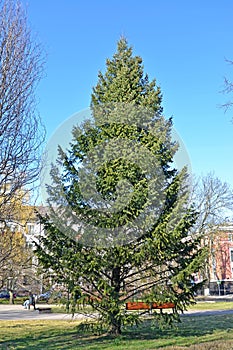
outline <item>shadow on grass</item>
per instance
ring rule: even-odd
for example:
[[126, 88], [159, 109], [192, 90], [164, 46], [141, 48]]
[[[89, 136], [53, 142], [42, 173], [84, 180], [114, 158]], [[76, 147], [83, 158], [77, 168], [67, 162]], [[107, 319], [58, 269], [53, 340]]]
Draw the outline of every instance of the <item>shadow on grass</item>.
[[42, 350], [46, 349], [59, 350], [63, 349], [67, 350], [82, 349], [94, 349], [98, 350], [107, 349], [117, 349], [121, 345], [122, 346], [128, 344], [133, 341], [173, 339], [176, 337], [182, 338], [195, 337], [199, 338], [213, 333], [217, 331], [227, 331], [231, 332], [233, 329], [233, 314], [224, 315], [192, 316], [184, 316], [180, 319], [183, 321], [174, 328], [172, 328], [161, 330], [152, 324], [150, 320], [147, 320], [138, 327], [131, 327], [124, 329], [123, 334], [117, 339], [107, 335], [102, 335], [98, 336], [93, 334], [77, 332], [77, 325], [67, 330], [67, 329], [48, 328], [42, 331], [33, 330], [33, 322], [30, 333], [25, 333], [20, 327], [21, 337], [18, 332], [15, 338], [13, 337], [8, 341], [0, 343], [0, 349], [6, 350], [15, 349]]

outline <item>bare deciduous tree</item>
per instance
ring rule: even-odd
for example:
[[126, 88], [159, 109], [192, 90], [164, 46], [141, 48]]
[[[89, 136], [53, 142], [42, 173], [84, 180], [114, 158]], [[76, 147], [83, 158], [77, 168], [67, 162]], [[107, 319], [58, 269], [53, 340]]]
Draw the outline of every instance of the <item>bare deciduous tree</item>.
[[9, 214], [8, 207], [12, 212], [12, 200], [22, 188], [30, 189], [40, 173], [40, 152], [44, 137], [44, 131], [39, 117], [36, 111], [35, 94], [35, 89], [42, 76], [43, 70], [43, 58], [41, 46], [34, 41], [30, 30], [27, 24], [27, 17], [20, 3], [13, 0], [0, 1], [0, 216], [1, 220], [7, 219]]
[[[212, 173], [209, 173], [205, 176], [194, 179], [193, 194], [193, 200], [199, 213], [198, 219], [194, 228], [194, 233], [203, 236], [203, 243], [208, 247], [209, 257], [207, 261], [206, 260], [205, 272], [203, 276], [206, 281], [206, 286], [209, 287], [208, 282], [210, 282], [210, 266], [212, 266], [212, 270], [215, 271], [215, 263], [216, 259], [215, 252], [214, 243], [221, 227], [227, 225], [232, 221], [233, 205], [233, 191], [228, 183], [222, 181]], [[218, 279], [217, 274], [216, 277]]]
[[197, 209], [199, 213], [199, 217], [195, 230], [200, 233], [203, 233], [212, 228], [223, 224], [229, 221], [233, 208], [233, 191], [228, 183], [222, 181], [212, 173], [209, 173], [205, 176], [194, 179], [193, 194], [193, 199], [196, 204]]
[[[35, 89], [43, 74], [44, 59], [41, 47], [33, 38], [27, 23], [27, 17], [19, 1], [11, 0], [0, 0], [0, 252], [1, 282], [5, 285], [9, 275], [14, 281], [26, 266], [26, 262], [30, 262], [30, 256], [29, 251], [25, 245], [25, 240], [20, 232], [11, 231], [9, 226], [15, 221], [22, 226], [21, 213], [22, 206], [28, 203], [29, 194], [33, 188], [40, 172], [41, 166], [41, 149], [45, 134], [42, 124], [36, 110]], [[24, 224], [28, 219], [24, 217]]]

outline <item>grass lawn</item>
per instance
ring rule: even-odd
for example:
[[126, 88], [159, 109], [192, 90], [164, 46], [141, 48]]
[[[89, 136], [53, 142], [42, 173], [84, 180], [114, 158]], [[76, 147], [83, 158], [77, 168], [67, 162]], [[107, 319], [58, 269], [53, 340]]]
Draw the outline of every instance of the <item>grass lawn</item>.
[[212, 301], [214, 302], [198, 302], [194, 305], [189, 308], [189, 310], [232, 310], [233, 308], [233, 301], [219, 302], [218, 301], [216, 302]]
[[[13, 321], [0, 321], [0, 349], [10, 350], [16, 349], [41, 350], [48, 349], [59, 350], [63, 349], [106, 350], [150, 350], [154, 349], [173, 350], [189, 349], [190, 350], [228, 350], [233, 349], [233, 314], [227, 315], [195, 316], [182, 316], [182, 322], [176, 328], [160, 330], [155, 326], [152, 330], [149, 326], [149, 320], [145, 321], [139, 328], [130, 328], [126, 329], [121, 337], [115, 339], [106, 335], [85, 334], [77, 330], [80, 321], [54, 321], [49, 320]], [[218, 309], [223, 309], [218, 302]]]

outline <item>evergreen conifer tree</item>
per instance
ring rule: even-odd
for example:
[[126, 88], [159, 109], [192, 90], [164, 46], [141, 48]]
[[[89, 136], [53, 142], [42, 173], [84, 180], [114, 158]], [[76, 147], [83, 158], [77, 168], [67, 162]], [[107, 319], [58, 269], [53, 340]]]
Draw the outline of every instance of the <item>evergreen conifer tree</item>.
[[37, 254], [42, 265], [55, 273], [57, 280], [66, 284], [73, 295], [74, 303], [89, 303], [97, 313], [100, 321], [107, 325], [110, 332], [116, 335], [120, 334], [124, 325], [135, 324], [139, 321], [140, 313], [129, 313], [125, 308], [125, 302], [132, 300], [140, 300], [159, 303], [171, 302], [175, 304], [173, 313], [154, 312], [155, 318], [161, 318], [168, 322], [179, 319], [179, 314], [193, 301], [198, 285], [192, 283], [192, 276], [199, 271], [204, 257], [204, 251], [199, 249], [199, 241], [190, 234], [198, 214], [189, 206], [186, 168], [179, 171], [173, 168], [173, 159], [178, 146], [171, 138], [172, 120], [166, 120], [162, 114], [162, 97], [161, 92], [155, 81], [149, 82], [148, 76], [144, 74], [141, 58], [133, 54], [125, 39], [121, 38], [118, 43], [117, 51], [113, 58], [107, 60], [105, 74], [99, 73], [97, 86], [93, 89], [91, 105], [93, 119], [73, 128], [73, 140], [69, 152], [59, 149], [62, 173], [55, 167], [52, 172], [54, 185], [49, 187], [51, 209], [49, 215], [41, 218], [45, 228], [45, 235], [37, 246]]

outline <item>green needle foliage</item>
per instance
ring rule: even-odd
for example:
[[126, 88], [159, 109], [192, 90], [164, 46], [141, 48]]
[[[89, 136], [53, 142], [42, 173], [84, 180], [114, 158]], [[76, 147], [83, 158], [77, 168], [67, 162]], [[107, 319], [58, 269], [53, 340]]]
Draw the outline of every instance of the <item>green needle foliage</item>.
[[192, 303], [198, 285], [191, 284], [192, 276], [199, 271], [205, 257], [205, 252], [199, 248], [201, 242], [190, 233], [198, 215], [189, 204], [189, 194], [186, 168], [179, 171], [173, 167], [173, 158], [178, 146], [171, 138], [172, 119], [166, 120], [162, 114], [162, 97], [161, 92], [155, 81], [149, 82], [148, 76], [143, 73], [142, 58], [134, 55], [123, 37], [118, 43], [117, 51], [111, 60], [107, 60], [105, 74], [99, 73], [98, 83], [93, 90], [91, 105], [93, 119], [73, 128], [73, 141], [67, 154], [60, 149], [59, 167], [53, 167], [52, 174], [54, 184], [48, 188], [50, 209], [48, 216], [40, 217], [45, 227], [45, 235], [37, 246], [37, 254], [42, 265], [53, 272], [57, 281], [65, 283], [71, 292], [75, 304], [90, 304], [99, 321], [107, 326], [111, 333], [119, 335], [126, 324], [138, 324], [141, 312], [129, 312], [124, 308], [127, 301], [137, 300], [156, 303], [173, 302], [175, 306], [173, 313], [161, 312], [153, 312], [156, 319], [161, 319], [168, 323], [179, 319], [179, 313]]

